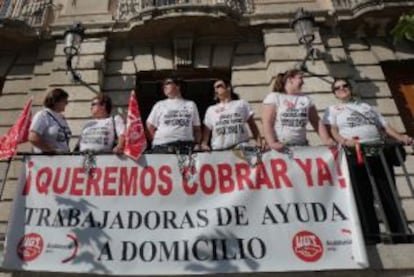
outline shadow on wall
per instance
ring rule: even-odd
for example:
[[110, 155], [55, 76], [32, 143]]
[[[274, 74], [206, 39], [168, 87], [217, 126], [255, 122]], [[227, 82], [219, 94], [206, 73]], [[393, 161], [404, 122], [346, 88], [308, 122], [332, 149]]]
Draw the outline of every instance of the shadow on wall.
[[103, 84], [102, 91], [110, 96], [113, 102], [113, 114], [119, 114], [126, 118], [129, 98], [131, 90], [135, 89], [136, 75], [135, 77], [136, 71], [131, 48], [127, 46], [125, 47], [115, 45], [113, 46], [108, 46], [109, 48], [107, 51], [106, 63], [103, 75]]
[[[371, 105], [377, 105], [375, 98], [381, 95], [381, 87], [376, 84], [376, 82], [384, 82], [385, 78], [379, 76], [383, 76], [380, 65], [371, 65], [362, 63], [358, 60], [353, 60], [350, 54], [351, 51], [349, 50], [351, 44], [363, 45], [366, 48], [370, 48], [366, 41], [359, 39], [344, 37], [340, 38], [343, 45], [335, 47], [329, 47], [327, 41], [330, 37], [331, 33], [322, 35], [322, 40], [326, 48], [326, 52], [320, 52], [319, 57], [324, 61], [328, 71], [328, 76], [332, 78], [320, 78], [331, 85], [334, 78], [344, 78], [349, 79], [352, 85], [354, 95], [364, 100], [364, 101], [368, 100]], [[317, 73], [310, 72], [311, 75], [317, 75]]]

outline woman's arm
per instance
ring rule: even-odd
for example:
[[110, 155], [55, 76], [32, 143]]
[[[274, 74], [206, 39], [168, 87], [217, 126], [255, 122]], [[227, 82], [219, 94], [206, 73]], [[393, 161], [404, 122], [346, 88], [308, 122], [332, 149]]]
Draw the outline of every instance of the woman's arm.
[[200, 149], [201, 137], [201, 127], [199, 126], [193, 126], [193, 132], [195, 147], [195, 148], [193, 149], [198, 150]]
[[339, 144], [350, 147], [354, 147], [355, 145], [355, 141], [352, 139], [348, 139], [344, 137], [339, 134], [339, 130], [337, 126], [331, 125], [329, 125], [330, 131], [332, 136]]
[[324, 144], [328, 146], [332, 146], [336, 144], [334, 141], [330, 136], [327, 130], [327, 129], [320, 119], [315, 106], [314, 105], [310, 107], [309, 112], [309, 120], [314, 129], [318, 134]]
[[123, 153], [125, 145], [125, 135], [123, 134], [118, 137], [118, 144], [113, 148], [113, 152], [119, 154]]
[[256, 144], [258, 147], [262, 147], [262, 142], [259, 130], [257, 125], [254, 119], [253, 115], [249, 117], [247, 121], [249, 127], [256, 142]]
[[155, 133], [157, 129], [155, 126], [147, 122], [147, 128], [150, 141], [153, 141], [155, 134]]
[[210, 151], [211, 150], [208, 144], [209, 139], [211, 134], [211, 129], [204, 125], [203, 132], [201, 147], [202, 150]]
[[388, 125], [386, 125], [386, 126], [384, 129], [387, 135], [406, 145], [410, 145], [413, 144], [413, 138], [412, 138], [407, 135], [401, 134], [395, 130], [395, 129]]
[[31, 144], [37, 148], [41, 150], [41, 152], [46, 153], [57, 153], [56, 149], [54, 148], [50, 145], [44, 142], [39, 134], [33, 131], [30, 131], [28, 139]]
[[266, 141], [270, 148], [279, 151], [283, 150], [284, 146], [284, 145], [277, 140], [277, 137], [274, 131], [274, 125], [276, 118], [277, 110], [275, 105], [269, 104], [264, 104], [263, 106], [262, 115], [263, 129], [265, 141]]

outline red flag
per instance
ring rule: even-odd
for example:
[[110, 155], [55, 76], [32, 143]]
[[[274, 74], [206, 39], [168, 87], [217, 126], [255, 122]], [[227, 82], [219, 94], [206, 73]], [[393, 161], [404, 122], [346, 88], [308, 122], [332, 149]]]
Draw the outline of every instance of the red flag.
[[19, 116], [15, 124], [8, 131], [4, 136], [0, 137], [0, 160], [7, 159], [13, 157], [17, 149], [18, 143], [23, 143], [28, 141], [29, 130], [31, 122], [31, 115], [32, 99], [29, 99], [26, 103], [21, 114]]
[[125, 137], [125, 143], [124, 154], [128, 156], [133, 159], [138, 160], [146, 148], [147, 145], [144, 128], [141, 117], [137, 100], [134, 89], [130, 95], [128, 111], [126, 128]]

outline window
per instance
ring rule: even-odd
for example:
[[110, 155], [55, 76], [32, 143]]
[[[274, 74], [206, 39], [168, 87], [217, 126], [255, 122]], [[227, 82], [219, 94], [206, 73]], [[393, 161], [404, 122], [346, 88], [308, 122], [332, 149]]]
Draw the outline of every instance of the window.
[[400, 113], [403, 122], [407, 131], [410, 136], [414, 136], [414, 79], [412, 71], [414, 67], [414, 60], [410, 60], [406, 61], [397, 61], [385, 62], [381, 64], [383, 70], [386, 77], [387, 82], [390, 87], [392, 94]]

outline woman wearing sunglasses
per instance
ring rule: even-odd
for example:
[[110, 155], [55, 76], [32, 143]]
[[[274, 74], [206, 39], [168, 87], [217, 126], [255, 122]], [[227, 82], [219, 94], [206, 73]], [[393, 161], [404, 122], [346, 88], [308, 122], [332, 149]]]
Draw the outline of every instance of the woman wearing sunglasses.
[[199, 115], [197, 107], [194, 102], [183, 98], [181, 92], [181, 81], [172, 78], [168, 78], [163, 81], [163, 93], [167, 98], [156, 103], [153, 107], [148, 117], [146, 122], [149, 134], [152, 141], [152, 148], [153, 152], [162, 153], [172, 153], [181, 152], [185, 153], [190, 151], [194, 148], [199, 150], [201, 138], [201, 131]]
[[[249, 127], [257, 146], [261, 147], [261, 138], [256, 124], [253, 117], [254, 114], [248, 103], [244, 100], [239, 100], [237, 95], [233, 93], [229, 82], [222, 80], [218, 80], [214, 82], [215, 99], [217, 100], [217, 104], [210, 106], [207, 110], [205, 115], [202, 145], [202, 150], [218, 150], [227, 149], [249, 141], [250, 137], [249, 133], [246, 127], [246, 122]], [[208, 144], [210, 137], [211, 134], [211, 149]]]
[[[345, 79], [335, 79], [331, 88], [333, 93], [341, 103], [328, 107], [324, 115], [324, 122], [330, 130], [333, 137], [339, 144], [346, 146], [346, 150], [351, 180], [354, 189], [357, 204], [365, 237], [368, 243], [376, 243], [380, 241], [380, 231], [374, 205], [374, 200], [371, 181], [369, 174], [374, 178], [375, 183], [390, 229], [392, 233], [404, 233], [403, 219], [398, 211], [391, 188], [395, 184], [389, 184], [386, 172], [388, 171], [391, 175], [391, 179], [395, 183], [393, 166], [389, 163], [385, 165], [381, 162], [379, 152], [384, 133], [401, 143], [408, 145], [414, 143], [411, 137], [399, 133], [387, 123], [383, 116], [379, 113], [371, 106], [356, 99], [353, 94], [351, 85], [349, 81]], [[403, 242], [405, 238], [396, 236], [393, 240], [396, 242]], [[362, 153], [365, 153], [365, 162], [362, 157]]]
[[112, 152], [118, 154], [122, 153], [125, 145], [125, 138], [124, 134], [125, 130], [125, 123], [120, 115], [111, 116], [112, 108], [112, 100], [108, 95], [100, 93], [93, 98], [91, 102], [91, 109], [92, 119], [86, 122], [82, 130], [78, 144], [74, 151], [78, 150], [81, 152], [90, 151], [95, 152], [108, 153]]
[[352, 88], [348, 80], [344, 79], [336, 79], [332, 85], [332, 91], [336, 97], [341, 103], [336, 105], [330, 106], [327, 110], [324, 116], [325, 123], [329, 124], [332, 135], [337, 142], [345, 146], [354, 147], [357, 142], [363, 143], [372, 142], [379, 142], [382, 138], [382, 132], [385, 132], [389, 136], [404, 144], [412, 144], [413, 140], [411, 137], [399, 133], [386, 122], [382, 115], [373, 109], [373, 107], [356, 99], [352, 93]]

